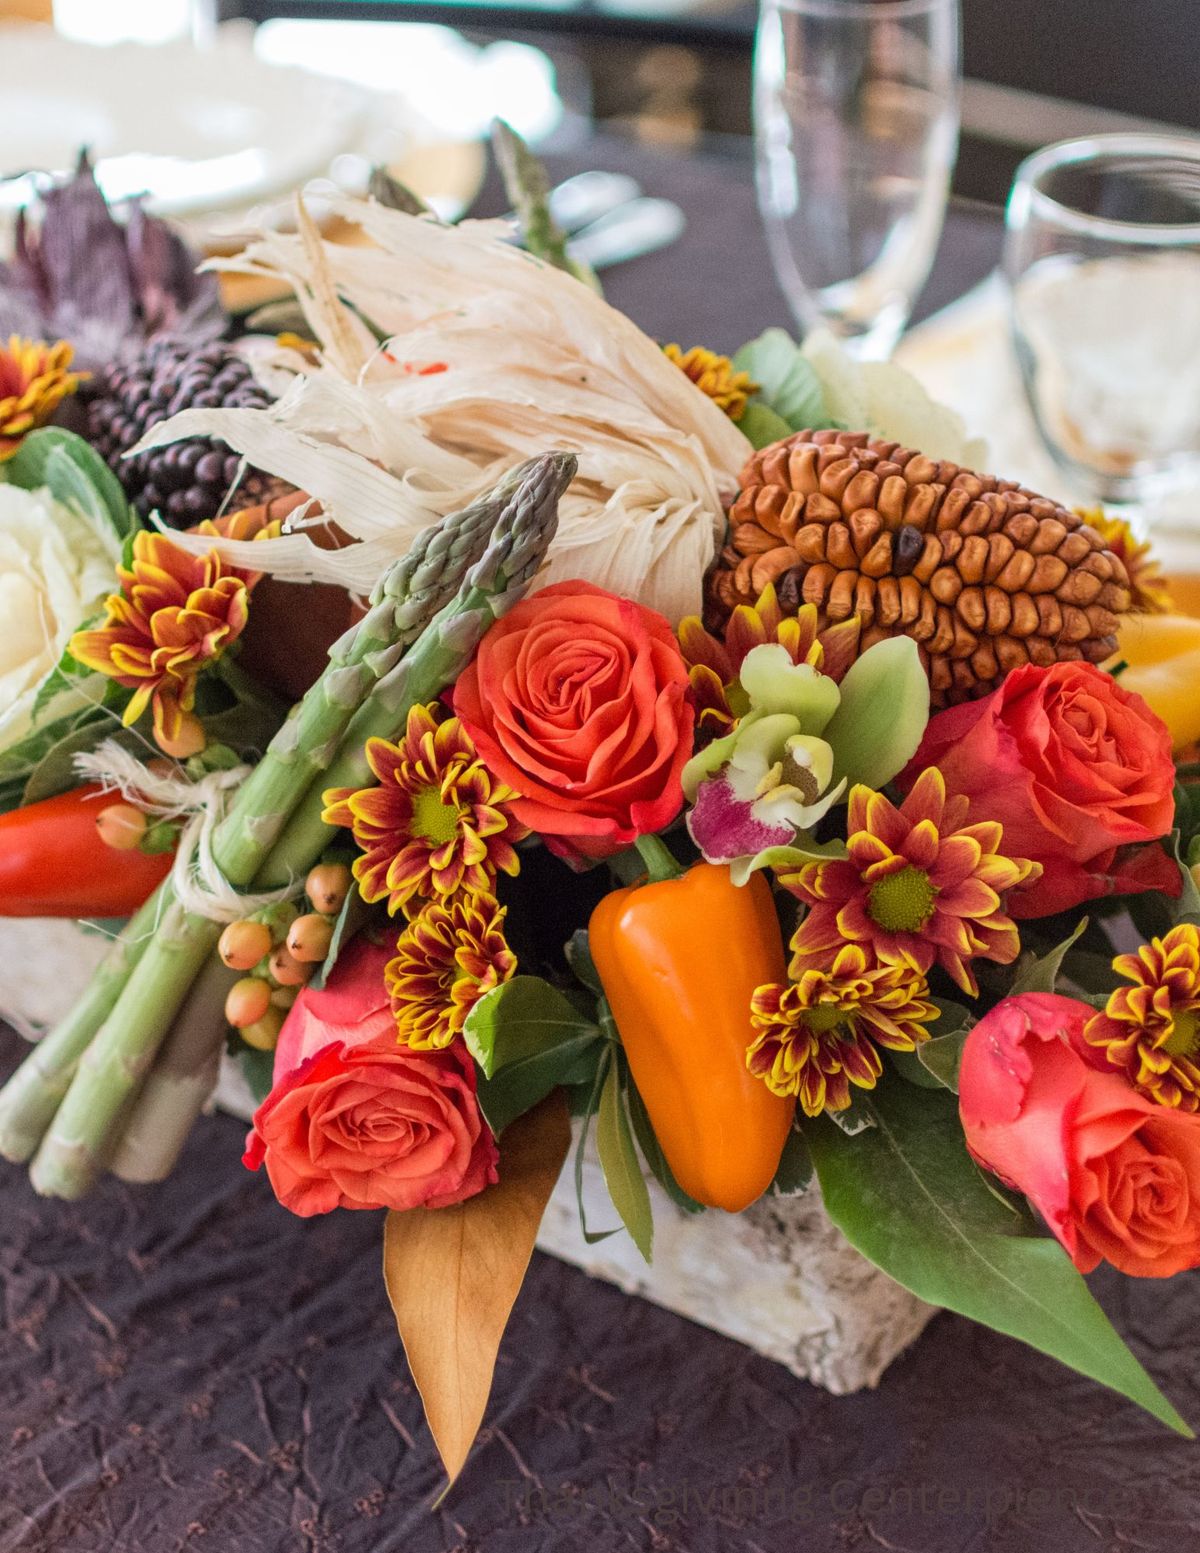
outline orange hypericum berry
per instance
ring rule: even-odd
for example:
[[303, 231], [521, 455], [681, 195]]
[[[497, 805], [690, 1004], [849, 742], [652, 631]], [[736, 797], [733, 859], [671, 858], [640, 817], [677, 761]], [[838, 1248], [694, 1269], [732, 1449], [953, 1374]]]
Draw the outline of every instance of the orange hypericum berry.
[[347, 865], [338, 863], [325, 863], [316, 865], [309, 873], [306, 880], [306, 893], [316, 911], [328, 916], [335, 916], [340, 912], [353, 883], [351, 870]]
[[228, 968], [238, 970], [250, 970], [272, 951], [272, 938], [269, 928], [263, 923], [251, 920], [241, 920], [229, 924], [224, 930], [218, 943], [218, 952], [223, 962]]
[[96, 817], [97, 830], [104, 844], [118, 851], [137, 849], [145, 836], [148, 826], [147, 817], [143, 811], [129, 803], [114, 803], [100, 810]]
[[285, 1017], [284, 1012], [269, 1004], [266, 1011], [260, 1020], [240, 1029], [240, 1039], [255, 1050], [272, 1051], [277, 1044]]
[[243, 977], [230, 988], [225, 1001], [225, 1015], [228, 1023], [242, 1031], [262, 1020], [270, 1008], [271, 986], [265, 979], [254, 977]]
[[306, 964], [321, 963], [328, 955], [333, 933], [333, 923], [327, 918], [315, 912], [299, 917], [293, 924], [287, 936], [287, 949], [296, 961]]
[[269, 966], [271, 975], [280, 986], [289, 987], [298, 987], [304, 985], [314, 973], [315, 965], [311, 963], [302, 963], [292, 955], [286, 945], [280, 945], [271, 956]]

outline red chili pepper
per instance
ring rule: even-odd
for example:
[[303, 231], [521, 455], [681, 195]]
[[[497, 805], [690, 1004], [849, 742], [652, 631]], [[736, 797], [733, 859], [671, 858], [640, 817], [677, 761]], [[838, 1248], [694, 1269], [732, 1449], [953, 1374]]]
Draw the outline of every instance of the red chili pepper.
[[0, 917], [116, 918], [134, 913], [169, 873], [174, 858], [168, 853], [150, 855], [136, 850], [117, 851], [104, 843], [97, 830], [96, 815], [113, 797], [94, 784], [0, 815]]

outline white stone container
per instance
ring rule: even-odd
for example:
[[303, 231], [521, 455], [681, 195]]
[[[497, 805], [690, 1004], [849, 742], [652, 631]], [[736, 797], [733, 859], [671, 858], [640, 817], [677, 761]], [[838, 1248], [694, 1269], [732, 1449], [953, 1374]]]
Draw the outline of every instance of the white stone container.
[[[620, 1233], [589, 1247], [580, 1232], [572, 1167], [567, 1167], [552, 1196], [537, 1240], [540, 1248], [610, 1283], [737, 1340], [838, 1395], [876, 1385], [886, 1368], [921, 1332], [935, 1310], [903, 1289], [857, 1253], [828, 1218], [815, 1185], [800, 1196], [763, 1198], [740, 1216], [714, 1211], [691, 1216], [678, 1209], [653, 1181], [649, 1182], [655, 1226], [653, 1266], [647, 1266], [629, 1237]], [[0, 1016], [33, 1039], [61, 1015], [92, 974], [107, 946], [104, 935], [67, 921], [0, 920]], [[615, 1223], [597, 1158], [589, 1151], [584, 1163], [584, 1203], [590, 1224]], [[246, 1120], [254, 1104], [235, 1063], [224, 1068], [213, 1102]]]

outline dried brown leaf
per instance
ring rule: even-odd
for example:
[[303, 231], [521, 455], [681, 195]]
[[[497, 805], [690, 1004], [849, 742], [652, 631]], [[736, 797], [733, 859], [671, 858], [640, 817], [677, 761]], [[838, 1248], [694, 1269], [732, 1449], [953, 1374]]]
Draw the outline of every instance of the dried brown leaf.
[[557, 1091], [506, 1128], [500, 1143], [499, 1182], [457, 1207], [389, 1213], [384, 1233], [384, 1276], [397, 1325], [434, 1439], [451, 1484], [462, 1469], [480, 1426], [488, 1400], [499, 1345], [528, 1264], [543, 1213], [569, 1147], [571, 1132], [564, 1092]]

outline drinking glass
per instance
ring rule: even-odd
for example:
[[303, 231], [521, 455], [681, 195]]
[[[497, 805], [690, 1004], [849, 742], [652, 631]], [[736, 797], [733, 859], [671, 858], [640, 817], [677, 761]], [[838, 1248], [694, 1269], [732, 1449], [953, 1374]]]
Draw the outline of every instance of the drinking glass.
[[941, 230], [957, 146], [960, 67], [958, 0], [763, 0], [755, 50], [754, 99], [758, 198], [776, 274], [802, 330], [824, 324], [859, 359], [884, 359], [895, 346], [931, 266]]
[[1019, 167], [1007, 207], [1004, 270], [1009, 292], [1012, 335], [1029, 404], [1046, 447], [1073, 486], [1093, 501], [1146, 503], [1169, 495], [1173, 488], [1200, 480], [1200, 137], [1116, 133], [1064, 142], [1037, 151]]

